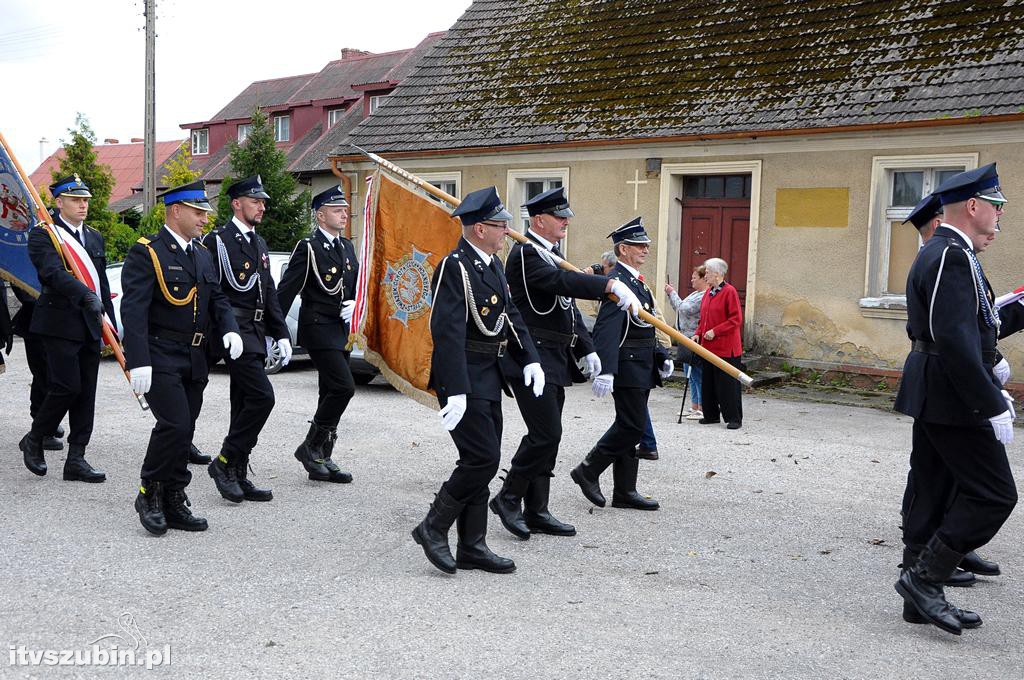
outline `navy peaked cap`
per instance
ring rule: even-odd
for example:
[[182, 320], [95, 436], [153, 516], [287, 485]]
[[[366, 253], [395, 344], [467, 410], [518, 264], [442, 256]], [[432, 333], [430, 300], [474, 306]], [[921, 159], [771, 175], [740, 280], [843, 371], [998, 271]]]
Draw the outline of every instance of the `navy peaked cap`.
[[979, 168], [954, 175], [945, 181], [934, 192], [939, 195], [942, 205], [947, 205], [964, 201], [974, 197], [984, 198], [994, 202], [1005, 203], [1007, 200], [1000, 190], [998, 177], [995, 162]]
[[630, 244], [639, 244], [652, 243], [644, 228], [642, 216], [637, 217], [622, 225], [608, 235], [612, 240], [613, 244], [625, 243]]
[[314, 196], [311, 203], [313, 211], [319, 210], [323, 206], [349, 206], [342, 187], [339, 185], [330, 188]]
[[936, 217], [942, 214], [942, 204], [937, 194], [933, 193], [925, 197], [917, 204], [903, 223], [911, 222], [917, 229], [921, 229]]
[[257, 175], [234, 182], [228, 189], [228, 194], [231, 199], [246, 197], [261, 199], [270, 199], [269, 195], [265, 192], [260, 175]]
[[92, 197], [89, 187], [82, 181], [78, 174], [59, 179], [50, 186], [50, 191], [53, 198], [63, 195], [86, 197]]
[[544, 214], [550, 214], [554, 216], [566, 218], [574, 217], [574, 213], [570, 208], [565, 193], [564, 187], [560, 186], [544, 192], [528, 200], [523, 206], [527, 208], [529, 216], [534, 216]]
[[199, 180], [170, 189], [160, 196], [165, 205], [168, 206], [178, 203], [182, 203], [191, 207], [206, 211], [212, 211], [205, 189], [205, 180]]
[[488, 220], [510, 221], [514, 218], [506, 209], [499, 196], [496, 187], [492, 186], [487, 188], [478, 190], [466, 195], [458, 207], [451, 213], [451, 217], [459, 217], [464, 227]]

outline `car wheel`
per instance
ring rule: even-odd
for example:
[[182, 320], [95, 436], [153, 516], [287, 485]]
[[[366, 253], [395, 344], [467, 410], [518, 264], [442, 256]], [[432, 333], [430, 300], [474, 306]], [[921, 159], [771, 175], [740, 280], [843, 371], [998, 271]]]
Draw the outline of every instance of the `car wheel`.
[[272, 375], [281, 371], [283, 367], [281, 352], [277, 342], [272, 340], [270, 347], [270, 350], [267, 355], [265, 362], [265, 374]]
[[355, 384], [360, 385], [365, 385], [369, 384], [376, 377], [372, 374], [358, 373], [354, 373], [353, 378]]

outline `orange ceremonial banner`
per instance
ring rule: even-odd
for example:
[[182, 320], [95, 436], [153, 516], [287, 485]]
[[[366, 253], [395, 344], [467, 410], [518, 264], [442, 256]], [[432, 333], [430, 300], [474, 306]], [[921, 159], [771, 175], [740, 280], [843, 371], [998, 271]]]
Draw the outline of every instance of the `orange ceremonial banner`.
[[360, 251], [360, 271], [353, 322], [357, 340], [365, 349], [365, 357], [397, 389], [426, 406], [437, 408], [436, 399], [428, 387], [432, 348], [429, 321], [432, 301], [430, 283], [436, 266], [456, 245], [461, 235], [461, 226], [442, 205], [379, 170], [367, 180], [369, 185], [364, 213], [366, 217], [363, 240]]

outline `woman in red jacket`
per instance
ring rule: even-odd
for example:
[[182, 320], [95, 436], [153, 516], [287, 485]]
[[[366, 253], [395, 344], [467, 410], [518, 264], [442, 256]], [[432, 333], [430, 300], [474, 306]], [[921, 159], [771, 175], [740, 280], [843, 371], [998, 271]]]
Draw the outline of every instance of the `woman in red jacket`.
[[[698, 328], [693, 339], [730, 364], [740, 367], [742, 352], [741, 330], [742, 326], [742, 311], [737, 290], [724, 280], [728, 267], [727, 263], [719, 258], [710, 258], [704, 264], [706, 269], [709, 286], [702, 300]], [[741, 387], [738, 381], [717, 368], [707, 366], [702, 377], [703, 418], [698, 421], [702, 424], [720, 423], [723, 417], [728, 424], [728, 429], [740, 429], [742, 422]]]

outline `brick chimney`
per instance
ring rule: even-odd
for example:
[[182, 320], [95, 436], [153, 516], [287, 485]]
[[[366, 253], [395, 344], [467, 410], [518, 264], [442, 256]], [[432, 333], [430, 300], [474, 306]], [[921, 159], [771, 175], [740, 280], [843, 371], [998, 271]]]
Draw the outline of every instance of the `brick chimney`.
[[118, 144], [120, 140], [113, 138], [106, 138], [108, 139], [104, 139], [104, 144]]
[[355, 57], [366, 56], [372, 53], [365, 51], [353, 48], [342, 48], [341, 53], [341, 60], [350, 59]]
[[140, 143], [144, 142], [144, 138], [132, 137], [130, 141], [132, 142], [130, 143]]

